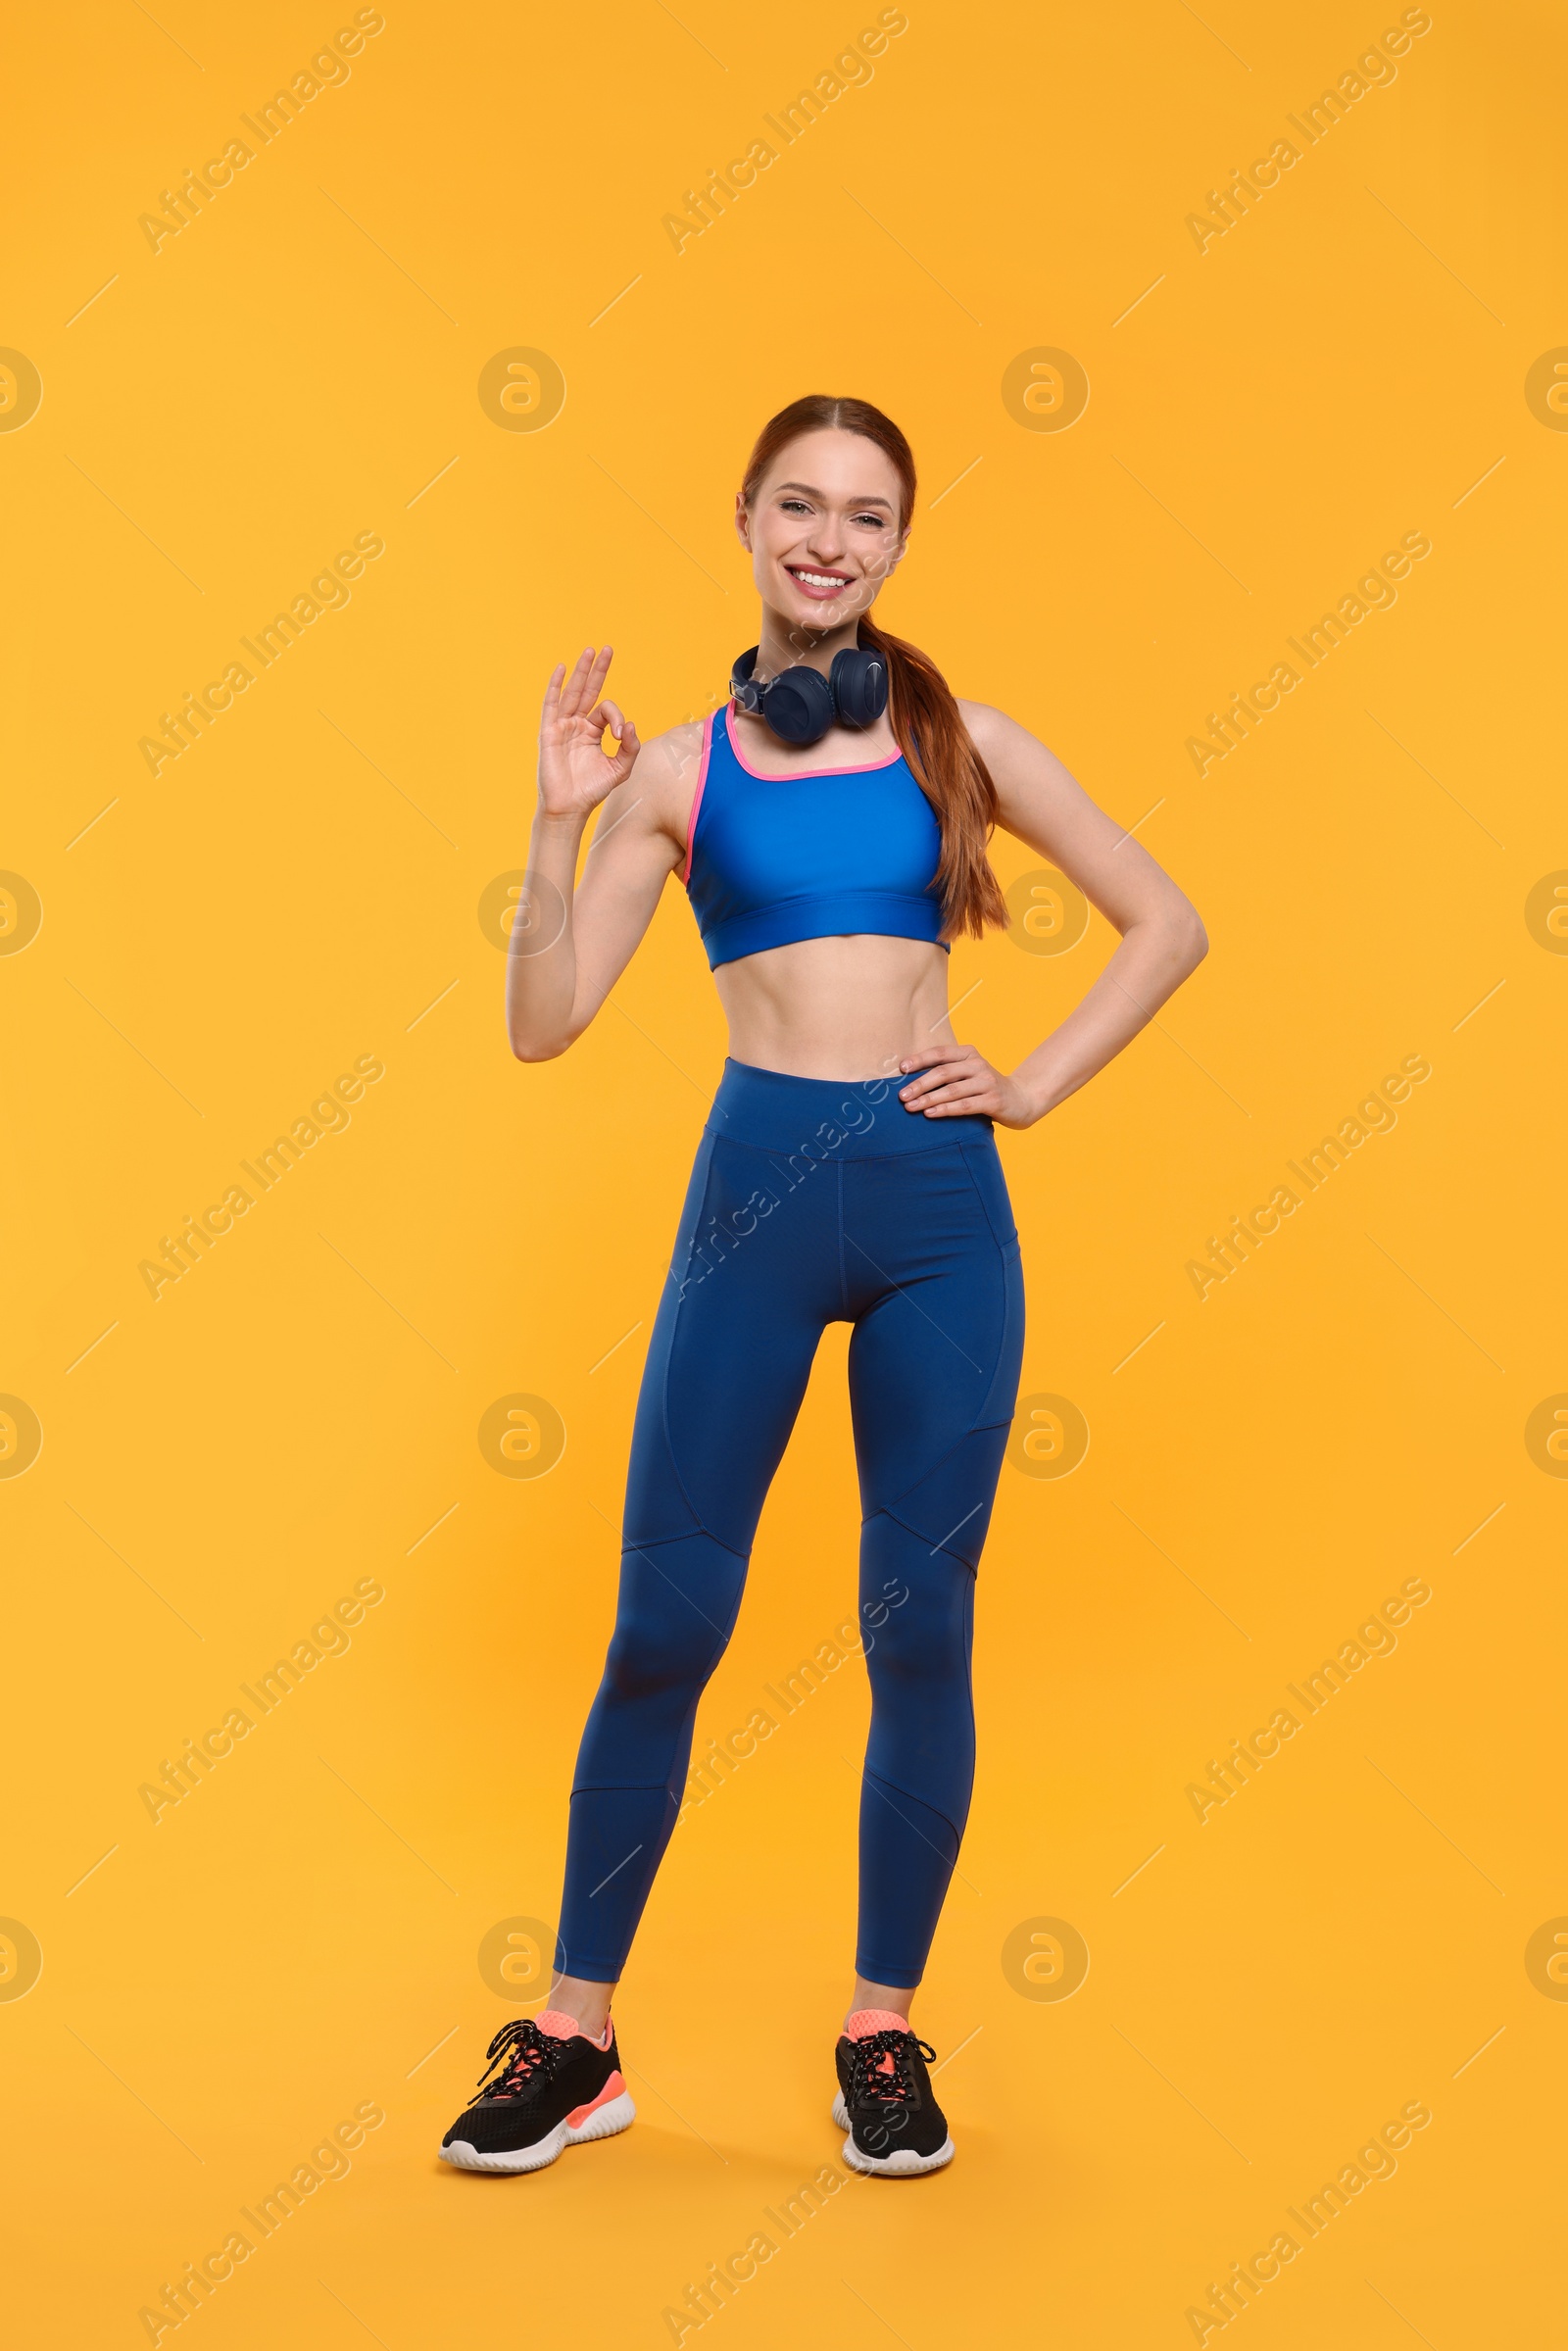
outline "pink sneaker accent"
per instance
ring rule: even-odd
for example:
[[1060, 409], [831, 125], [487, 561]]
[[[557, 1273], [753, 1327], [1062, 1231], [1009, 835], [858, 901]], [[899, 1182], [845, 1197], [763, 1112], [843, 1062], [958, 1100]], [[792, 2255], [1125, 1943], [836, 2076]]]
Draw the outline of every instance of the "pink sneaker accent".
[[624, 2093], [625, 2084], [622, 2077], [618, 2071], [611, 2075], [601, 2092], [592, 2100], [571, 2111], [565, 2119], [568, 2128], [578, 2129], [586, 2118], [602, 2107]]
[[579, 2021], [564, 2012], [547, 2009], [535, 2016], [534, 2023], [539, 2031], [553, 2038], [567, 2039], [580, 2034], [600, 2049], [608, 2049], [612, 2038], [612, 2025], [608, 2019], [602, 2033], [596, 2036], [586, 2034]]
[[908, 2033], [910, 2029], [907, 2019], [893, 2012], [874, 2009], [856, 2011], [848, 2018], [844, 2029], [847, 2036], [853, 2040], [873, 2036], [879, 2033], [890, 2031]]

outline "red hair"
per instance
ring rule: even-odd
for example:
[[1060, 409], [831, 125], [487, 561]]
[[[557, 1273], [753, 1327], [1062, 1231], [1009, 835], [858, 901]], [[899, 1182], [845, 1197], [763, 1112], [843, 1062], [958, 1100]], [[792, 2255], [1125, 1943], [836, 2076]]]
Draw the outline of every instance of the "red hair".
[[[987, 844], [999, 816], [995, 785], [964, 725], [955, 698], [936, 664], [916, 646], [881, 630], [864, 614], [858, 622], [858, 644], [884, 657], [890, 673], [889, 713], [896, 740], [937, 814], [943, 840], [936, 881], [943, 908], [945, 936], [982, 935], [987, 925], [1006, 926], [1005, 902], [987, 856]], [[790, 404], [765, 423], [752, 452], [742, 485], [742, 500], [750, 509], [764, 477], [785, 447], [803, 434], [825, 429], [847, 430], [866, 438], [888, 458], [899, 478], [902, 500], [901, 528], [907, 528], [916, 498], [916, 468], [904, 432], [878, 409], [858, 399], [809, 394]]]

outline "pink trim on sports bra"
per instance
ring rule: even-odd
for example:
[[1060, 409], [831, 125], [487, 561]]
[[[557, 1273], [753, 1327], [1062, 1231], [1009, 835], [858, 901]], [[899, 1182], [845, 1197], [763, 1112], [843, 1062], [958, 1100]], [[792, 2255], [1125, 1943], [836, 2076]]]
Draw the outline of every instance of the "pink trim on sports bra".
[[707, 780], [711, 750], [711, 734], [715, 712], [710, 712], [704, 726], [699, 772], [688, 818], [688, 843], [686, 855], [680, 873], [681, 883], [689, 889], [693, 849], [699, 809]]
[[[739, 765], [749, 774], [760, 780], [787, 781], [792, 779], [787, 772], [760, 770], [751, 765], [740, 749], [733, 724], [733, 702], [724, 708], [724, 721], [729, 747]], [[824, 769], [803, 768], [796, 770], [803, 775], [850, 775], [870, 772], [896, 764], [903, 756], [902, 750], [896, 746], [894, 753], [887, 759], [858, 765]]]

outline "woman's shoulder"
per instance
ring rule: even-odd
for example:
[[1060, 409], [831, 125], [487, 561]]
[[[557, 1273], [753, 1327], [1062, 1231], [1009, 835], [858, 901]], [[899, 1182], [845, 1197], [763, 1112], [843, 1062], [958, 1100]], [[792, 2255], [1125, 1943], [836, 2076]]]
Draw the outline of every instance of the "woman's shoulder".
[[706, 722], [701, 719], [686, 719], [643, 741], [634, 772], [645, 790], [665, 783], [676, 784], [687, 774], [694, 775], [702, 752]]
[[705, 719], [685, 719], [643, 742], [633, 771], [616, 790], [628, 812], [640, 802], [645, 803], [645, 817], [683, 842], [690, 804], [701, 764], [706, 725]]
[[1000, 752], [1026, 732], [1017, 721], [997, 708], [961, 697], [955, 697], [956, 707], [966, 731], [983, 758], [994, 752]]

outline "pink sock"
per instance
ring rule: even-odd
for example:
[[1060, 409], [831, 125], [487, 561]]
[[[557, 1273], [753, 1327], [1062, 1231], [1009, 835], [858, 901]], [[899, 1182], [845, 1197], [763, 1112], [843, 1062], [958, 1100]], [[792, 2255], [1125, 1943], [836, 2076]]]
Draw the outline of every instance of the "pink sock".
[[579, 2021], [564, 2012], [546, 2008], [533, 2019], [539, 2031], [553, 2038], [567, 2039], [580, 2034], [601, 2049], [608, 2049], [612, 2036], [612, 2024], [608, 2018], [602, 2033], [598, 2036], [586, 2034]]
[[890, 2031], [907, 2033], [910, 2029], [907, 2019], [893, 2012], [877, 2009], [862, 2009], [850, 2015], [844, 2028], [846, 2035], [853, 2040], [873, 2036], [877, 2033]]

